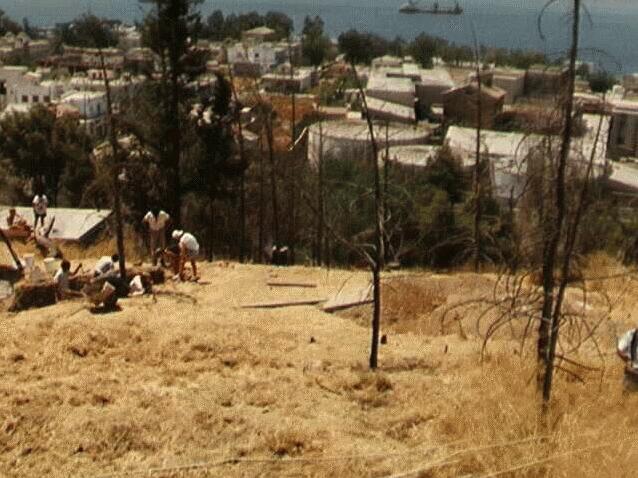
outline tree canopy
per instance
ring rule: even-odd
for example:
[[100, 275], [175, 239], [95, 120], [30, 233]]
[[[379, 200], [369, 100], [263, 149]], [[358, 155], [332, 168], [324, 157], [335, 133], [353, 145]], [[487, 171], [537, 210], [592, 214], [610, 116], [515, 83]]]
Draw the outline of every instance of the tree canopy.
[[116, 46], [118, 43], [118, 37], [110, 23], [91, 14], [83, 14], [70, 23], [64, 24], [58, 27], [56, 34], [59, 43], [74, 46], [92, 48], [107, 48]]
[[0, 8], [0, 36], [4, 35], [10, 32], [15, 34], [20, 32], [22, 30], [20, 25], [7, 16], [5, 12]]
[[54, 204], [76, 206], [82, 202], [82, 197], [85, 187], [93, 178], [93, 171], [89, 157], [92, 149], [92, 141], [75, 119], [69, 118], [57, 119], [55, 113], [42, 106], [36, 106], [27, 114], [14, 114], [6, 116], [0, 123], [0, 167], [5, 175], [9, 175], [14, 178], [12, 191], [4, 191], [16, 202], [28, 201], [34, 189], [43, 188], [52, 199]]
[[307, 16], [304, 21], [302, 44], [302, 54], [306, 61], [315, 67], [319, 67], [327, 57], [330, 51], [331, 45], [330, 40], [324, 32], [324, 23], [322, 19], [317, 16], [313, 19]]
[[221, 10], [214, 10], [207, 18], [203, 24], [201, 33], [203, 37], [216, 41], [223, 41], [227, 39], [232, 39], [239, 40], [243, 31], [249, 30], [257, 27], [264, 26], [273, 29], [276, 33], [277, 39], [282, 40], [288, 38], [292, 33], [294, 29], [293, 20], [284, 13], [273, 11], [269, 11], [264, 16], [254, 11], [237, 15], [238, 14], [232, 14], [225, 16]]

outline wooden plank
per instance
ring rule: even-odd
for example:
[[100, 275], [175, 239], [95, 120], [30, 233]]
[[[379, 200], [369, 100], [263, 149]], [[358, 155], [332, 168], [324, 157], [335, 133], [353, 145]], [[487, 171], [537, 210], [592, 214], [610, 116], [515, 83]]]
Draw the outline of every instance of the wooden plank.
[[315, 299], [307, 299], [294, 301], [280, 302], [259, 303], [251, 304], [245, 304], [240, 306], [240, 308], [249, 309], [266, 309], [279, 308], [299, 306], [316, 305], [326, 301], [326, 299], [321, 299], [317, 298]]
[[330, 299], [322, 308], [323, 311], [329, 313], [357, 306], [369, 304], [373, 302], [372, 295], [372, 285], [353, 293], [345, 294], [340, 293]]
[[287, 287], [310, 288], [316, 288], [318, 284], [310, 283], [295, 282], [277, 281], [267, 281], [267, 285], [271, 287]]

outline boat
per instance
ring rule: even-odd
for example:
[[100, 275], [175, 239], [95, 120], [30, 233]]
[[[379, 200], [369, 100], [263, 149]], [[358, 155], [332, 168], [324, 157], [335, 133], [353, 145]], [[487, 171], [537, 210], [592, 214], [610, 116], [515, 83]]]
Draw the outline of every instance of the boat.
[[399, 10], [400, 13], [410, 14], [423, 13], [422, 9], [417, 6], [415, 1], [413, 0], [409, 0], [406, 4], [402, 5]]
[[408, 2], [400, 7], [399, 12], [407, 14], [432, 14], [439, 15], [437, 14], [452, 15], [459, 15], [463, 13], [463, 9], [457, 2], [453, 8], [441, 8], [438, 2], [434, 2], [431, 8], [428, 9], [419, 7], [415, 0], [408, 0]]

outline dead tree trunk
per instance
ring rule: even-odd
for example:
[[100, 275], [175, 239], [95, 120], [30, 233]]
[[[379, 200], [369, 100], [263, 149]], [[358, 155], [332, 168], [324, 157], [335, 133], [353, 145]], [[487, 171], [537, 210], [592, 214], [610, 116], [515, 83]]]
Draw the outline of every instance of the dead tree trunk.
[[263, 262], [265, 243], [264, 233], [265, 221], [265, 186], [264, 163], [264, 148], [263, 139], [264, 133], [262, 128], [259, 138], [259, 187], [258, 230], [258, 235], [259, 251], [258, 258], [259, 262]]
[[475, 205], [474, 223], [473, 230], [474, 241], [473, 262], [474, 269], [477, 274], [480, 270], [480, 266], [482, 258], [482, 242], [481, 231], [482, 209], [482, 191], [481, 187], [482, 173], [481, 150], [482, 112], [482, 88], [481, 67], [480, 52], [475, 31], [474, 34], [476, 69], [477, 92], [476, 107], [476, 143], [474, 173], [473, 184], [473, 193]]
[[[566, 168], [571, 148], [571, 142], [573, 131], [573, 97], [575, 88], [576, 66], [578, 51], [581, 0], [574, 0], [572, 19], [572, 40], [569, 61], [569, 75], [563, 113], [563, 119], [564, 123], [561, 140], [561, 146], [555, 185], [555, 206], [556, 212], [553, 232], [543, 262], [543, 301], [541, 326], [550, 327], [544, 333], [544, 337], [539, 336], [539, 347], [538, 354], [544, 362], [545, 370], [543, 380], [543, 401], [546, 405], [551, 398], [555, 353], [560, 329], [561, 307], [561, 300], [557, 300], [554, 307], [554, 294], [555, 280], [554, 273], [566, 215], [566, 189], [565, 180]], [[570, 258], [565, 253], [563, 267], [569, 272]], [[567, 281], [569, 277], [562, 277], [561, 282]]]
[[121, 171], [119, 162], [120, 156], [119, 145], [117, 140], [113, 117], [113, 113], [111, 91], [104, 60], [103, 51], [99, 47], [100, 65], [103, 76], [106, 94], [107, 107], [108, 136], [111, 145], [114, 163], [112, 175], [114, 199], [114, 205], [116, 221], [116, 238], [119, 260], [120, 277], [126, 280], [126, 267], [123, 223], [121, 199], [120, 178]]
[[383, 208], [383, 201], [378, 160], [379, 156], [378, 146], [374, 134], [374, 127], [368, 111], [366, 96], [358, 76], [354, 62], [351, 65], [356, 83], [361, 96], [371, 141], [371, 159], [374, 175], [374, 198], [375, 220], [375, 245], [374, 256], [371, 262], [373, 277], [373, 307], [372, 330], [372, 339], [369, 365], [371, 369], [376, 369], [378, 364], [378, 352], [380, 328], [381, 308], [381, 274], [384, 263], [384, 220], [385, 214]]
[[[239, 243], [239, 254], [240, 262], [244, 262], [246, 254], [246, 193], [245, 189], [246, 175], [246, 160], [243, 130], [241, 119], [241, 111], [235, 111], [235, 119], [237, 130], [237, 137], [239, 148], [240, 160], [242, 167], [240, 178], [240, 220]], [[234, 80], [232, 66], [229, 70], [229, 77], [234, 102], [237, 109], [240, 105]]]
[[280, 246], [279, 241], [279, 215], [278, 204], [277, 181], [277, 172], [274, 148], [273, 116], [273, 112], [268, 108], [265, 126], [266, 124], [266, 136], [270, 169], [271, 194], [272, 214], [272, 230], [273, 240], [277, 246]]
[[316, 256], [318, 265], [322, 266], [324, 259], [324, 244], [325, 216], [324, 195], [325, 191], [324, 178], [323, 149], [323, 125], [321, 120], [319, 123], [319, 140], [318, 169], [318, 214], [317, 237], [317, 249]]
[[[296, 102], [294, 86], [291, 86], [291, 144], [292, 149], [291, 153], [293, 163], [290, 169], [289, 179], [290, 183], [290, 209], [288, 246], [290, 250], [290, 256], [293, 264], [295, 260], [297, 229], [297, 210], [296, 206], [297, 198], [297, 189], [298, 171], [297, 156], [294, 147], [296, 140]], [[289, 38], [288, 47], [291, 85], [294, 83], [294, 74], [292, 46]]]

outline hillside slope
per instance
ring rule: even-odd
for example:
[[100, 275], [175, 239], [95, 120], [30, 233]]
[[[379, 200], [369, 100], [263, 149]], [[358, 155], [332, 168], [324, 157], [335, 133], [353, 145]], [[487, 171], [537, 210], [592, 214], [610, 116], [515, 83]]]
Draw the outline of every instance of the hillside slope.
[[[4, 476], [131, 476], [151, 470], [155, 476], [389, 476], [415, 469], [423, 471], [409, 476], [475, 476], [532, 463], [508, 476], [624, 476], [634, 465], [637, 452], [628, 439], [638, 424], [638, 397], [621, 395], [621, 366], [610, 357], [603, 375], [590, 374], [584, 384], [560, 374], [550, 428], [538, 427], [531, 355], [522, 357], [513, 340], [503, 336], [492, 341], [484, 361], [479, 360], [482, 341], [461, 327], [439, 332], [433, 316], [421, 310], [407, 326], [400, 319], [407, 310], [394, 315], [387, 309], [388, 342], [380, 348], [380, 371], [367, 372], [369, 337], [366, 308], [336, 316], [310, 306], [266, 310], [238, 308], [240, 304], [278, 299], [326, 298], [340, 290], [355, 290], [369, 283], [367, 273], [301, 268], [273, 269], [263, 266], [204, 264], [204, 284], [169, 284], [158, 288], [156, 296], [121, 300], [122, 311], [93, 316], [81, 301], [15, 314], [1, 313], [2, 341], [0, 353], [0, 474]], [[493, 277], [465, 275], [406, 279], [387, 296], [387, 306], [407, 305], [435, 288], [442, 299], [430, 308], [471, 291], [489, 290]], [[265, 282], [273, 277], [317, 282], [318, 289], [271, 288]], [[601, 340], [608, 358], [614, 353], [611, 335]], [[610, 442], [615, 446], [590, 449]]]

